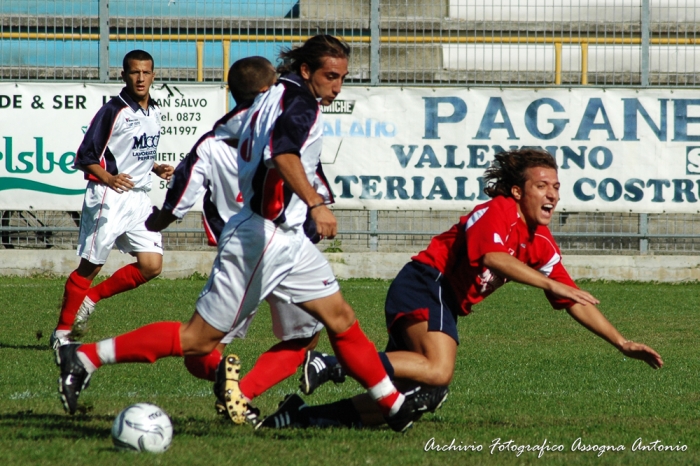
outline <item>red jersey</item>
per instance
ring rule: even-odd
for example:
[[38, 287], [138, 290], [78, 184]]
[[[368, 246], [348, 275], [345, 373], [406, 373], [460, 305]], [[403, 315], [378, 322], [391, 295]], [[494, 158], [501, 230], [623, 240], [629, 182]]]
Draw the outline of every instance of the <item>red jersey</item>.
[[[505, 252], [552, 279], [570, 286], [577, 287], [562, 264], [560, 251], [547, 227], [540, 225], [532, 234], [520, 216], [514, 199], [498, 196], [493, 199], [476, 207], [470, 214], [460, 218], [459, 222], [447, 231], [433, 238], [427, 248], [411, 259], [430, 266], [442, 273], [451, 287], [464, 315], [470, 313], [473, 306], [481, 301], [506, 282], [505, 278], [499, 276], [483, 265], [482, 257], [488, 252]], [[575, 304], [573, 300], [557, 298], [549, 293], [545, 292], [554, 309], [568, 308]]]

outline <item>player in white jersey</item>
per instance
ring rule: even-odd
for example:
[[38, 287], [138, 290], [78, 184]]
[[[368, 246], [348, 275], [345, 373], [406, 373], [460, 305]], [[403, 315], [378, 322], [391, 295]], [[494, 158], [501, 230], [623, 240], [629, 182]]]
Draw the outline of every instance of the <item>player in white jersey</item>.
[[[401, 394], [390, 381], [374, 346], [362, 331], [351, 307], [343, 298], [328, 262], [305, 235], [302, 228], [307, 212], [311, 212], [319, 234], [333, 239], [337, 232], [336, 219], [311, 184], [320, 158], [322, 127], [320, 106], [330, 104], [337, 96], [348, 73], [349, 47], [332, 36], [318, 35], [307, 40], [302, 47], [282, 52], [281, 57], [288, 61], [288, 71], [270, 91], [258, 96], [246, 116], [239, 147], [239, 182], [245, 203], [243, 209], [229, 220], [224, 228], [210, 277], [196, 304], [196, 311], [188, 323], [158, 322], [117, 337], [92, 344], [62, 346], [58, 353], [61, 369], [59, 389], [65, 409], [70, 413], [75, 412], [79, 395], [88, 382], [92, 373], [104, 364], [131, 362], [152, 362], [166, 356], [208, 355], [229, 331], [245, 320], [263, 299], [273, 292], [278, 298], [297, 304], [324, 324], [336, 355], [348, 374], [366, 388], [392, 429], [402, 432], [411, 426], [419, 408], [413, 396]], [[249, 400], [242, 398], [234, 402], [244, 410]], [[274, 112], [274, 119], [264, 111]]]
[[[172, 166], [155, 163], [160, 135], [160, 111], [148, 92], [155, 76], [153, 57], [145, 51], [135, 50], [124, 56], [122, 77], [126, 85], [119, 95], [113, 98], [100, 109], [93, 119], [77, 152], [75, 167], [83, 171], [88, 182], [82, 211], [77, 253], [81, 258], [78, 268], [70, 274], [66, 283], [59, 321], [51, 337], [51, 346], [55, 348], [76, 338], [85, 330], [83, 325], [99, 300], [135, 288], [160, 274], [163, 254], [161, 235], [147, 230], [143, 223], [150, 213], [151, 172], [164, 179], [170, 179], [174, 170]], [[91, 288], [92, 280], [99, 273], [115, 243], [122, 253], [129, 253], [136, 257], [136, 262], [123, 267], [95, 287]], [[81, 319], [75, 319], [80, 311]]]
[[[234, 134], [255, 96], [266, 91], [274, 84], [276, 73], [271, 63], [263, 57], [246, 57], [234, 63], [229, 71], [229, 88], [238, 105], [214, 125], [214, 129], [204, 134], [175, 169], [162, 209], [153, 208], [154, 213], [146, 220], [146, 227], [153, 231], [161, 231], [174, 221], [182, 218], [204, 195], [203, 222], [210, 245], [216, 246], [224, 225], [232, 215], [240, 211], [243, 203], [238, 186], [237, 139]], [[267, 298], [271, 311], [273, 332], [282, 342], [275, 345], [262, 355], [253, 369], [237, 384], [220, 380], [215, 389], [218, 398], [217, 409], [220, 413], [227, 412], [224, 393], [229, 389], [239, 391], [245, 397], [251, 400], [286, 378], [294, 374], [304, 358], [307, 350], [315, 348], [322, 324], [294, 304], [285, 302], [272, 295]], [[187, 356], [184, 363], [191, 374], [204, 380], [216, 381], [217, 367], [229, 361], [221, 361], [224, 348], [235, 338], [244, 338], [255, 312], [225, 336], [215, 350], [207, 356]], [[320, 167], [313, 185], [329, 204], [333, 198]], [[245, 419], [251, 420], [257, 409], [250, 407]], [[228, 413], [236, 423], [244, 420], [236, 413]], [[233, 373], [222, 367], [218, 374]], [[308, 233], [313, 236], [315, 229]]]

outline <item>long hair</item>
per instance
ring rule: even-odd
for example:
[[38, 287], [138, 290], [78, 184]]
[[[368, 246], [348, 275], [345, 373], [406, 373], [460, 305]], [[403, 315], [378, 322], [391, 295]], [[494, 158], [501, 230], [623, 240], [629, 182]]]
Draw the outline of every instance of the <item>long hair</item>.
[[545, 151], [538, 149], [527, 148], [512, 151], [502, 152], [495, 155], [495, 158], [490, 167], [485, 171], [484, 178], [485, 184], [484, 193], [492, 198], [501, 195], [507, 197], [512, 197], [511, 188], [514, 186], [524, 187], [526, 179], [526, 169], [536, 167], [544, 167], [558, 169], [556, 161], [552, 155]]
[[151, 54], [143, 50], [137, 50], [139, 49], [128, 52], [123, 59], [123, 71], [128, 73], [129, 69], [129, 60], [144, 61], [151, 61], [152, 65], [152, 69], [154, 69], [154, 60]]
[[301, 65], [306, 63], [312, 73], [323, 66], [324, 59], [328, 57], [337, 58], [349, 58], [350, 52], [350, 48], [346, 43], [331, 35], [317, 35], [310, 38], [300, 47], [282, 50], [279, 57], [284, 61], [276, 70], [281, 74], [286, 73], [291, 71], [300, 74]]

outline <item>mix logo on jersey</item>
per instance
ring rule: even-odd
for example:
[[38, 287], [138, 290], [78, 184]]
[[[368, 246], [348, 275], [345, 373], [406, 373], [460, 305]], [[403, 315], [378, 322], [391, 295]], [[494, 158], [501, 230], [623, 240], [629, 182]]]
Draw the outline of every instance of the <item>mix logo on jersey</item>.
[[138, 160], [155, 160], [160, 134], [148, 136], [145, 132], [139, 137], [134, 136], [133, 139], [134, 143], [132, 149], [132, 156], [137, 157]]

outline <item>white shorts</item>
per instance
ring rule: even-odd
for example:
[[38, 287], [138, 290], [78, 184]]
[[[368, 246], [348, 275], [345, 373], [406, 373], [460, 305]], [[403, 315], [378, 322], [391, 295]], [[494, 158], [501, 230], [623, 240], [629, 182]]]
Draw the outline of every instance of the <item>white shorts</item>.
[[[329, 296], [340, 290], [332, 270], [326, 259], [304, 234], [302, 230], [285, 230], [244, 208], [240, 213], [232, 217], [224, 228], [219, 243], [218, 252], [208, 281], [197, 300], [196, 309], [203, 319], [218, 330], [227, 333], [236, 327], [251, 314], [262, 300], [274, 292], [275, 297], [283, 303], [300, 303]], [[284, 308], [279, 311], [286, 314], [290, 310]]]
[[[273, 333], [279, 339], [283, 341], [306, 338], [310, 338], [323, 329], [323, 324], [304, 311], [295, 304], [283, 302], [278, 298], [271, 294], [266, 299], [270, 307]], [[229, 344], [236, 338], [240, 339], [245, 338], [251, 322], [257, 311], [254, 311], [242, 322], [233, 330], [228, 333], [220, 342], [224, 344]]]
[[86, 190], [81, 218], [77, 254], [92, 263], [98, 265], [104, 264], [112, 248], [116, 244], [122, 253], [143, 252], [155, 252], [163, 255], [162, 238], [160, 233], [148, 231], [145, 226], [145, 221], [152, 211], [150, 198], [147, 191], [141, 190], [131, 190], [120, 194], [106, 186], [93, 182], [89, 182]]

